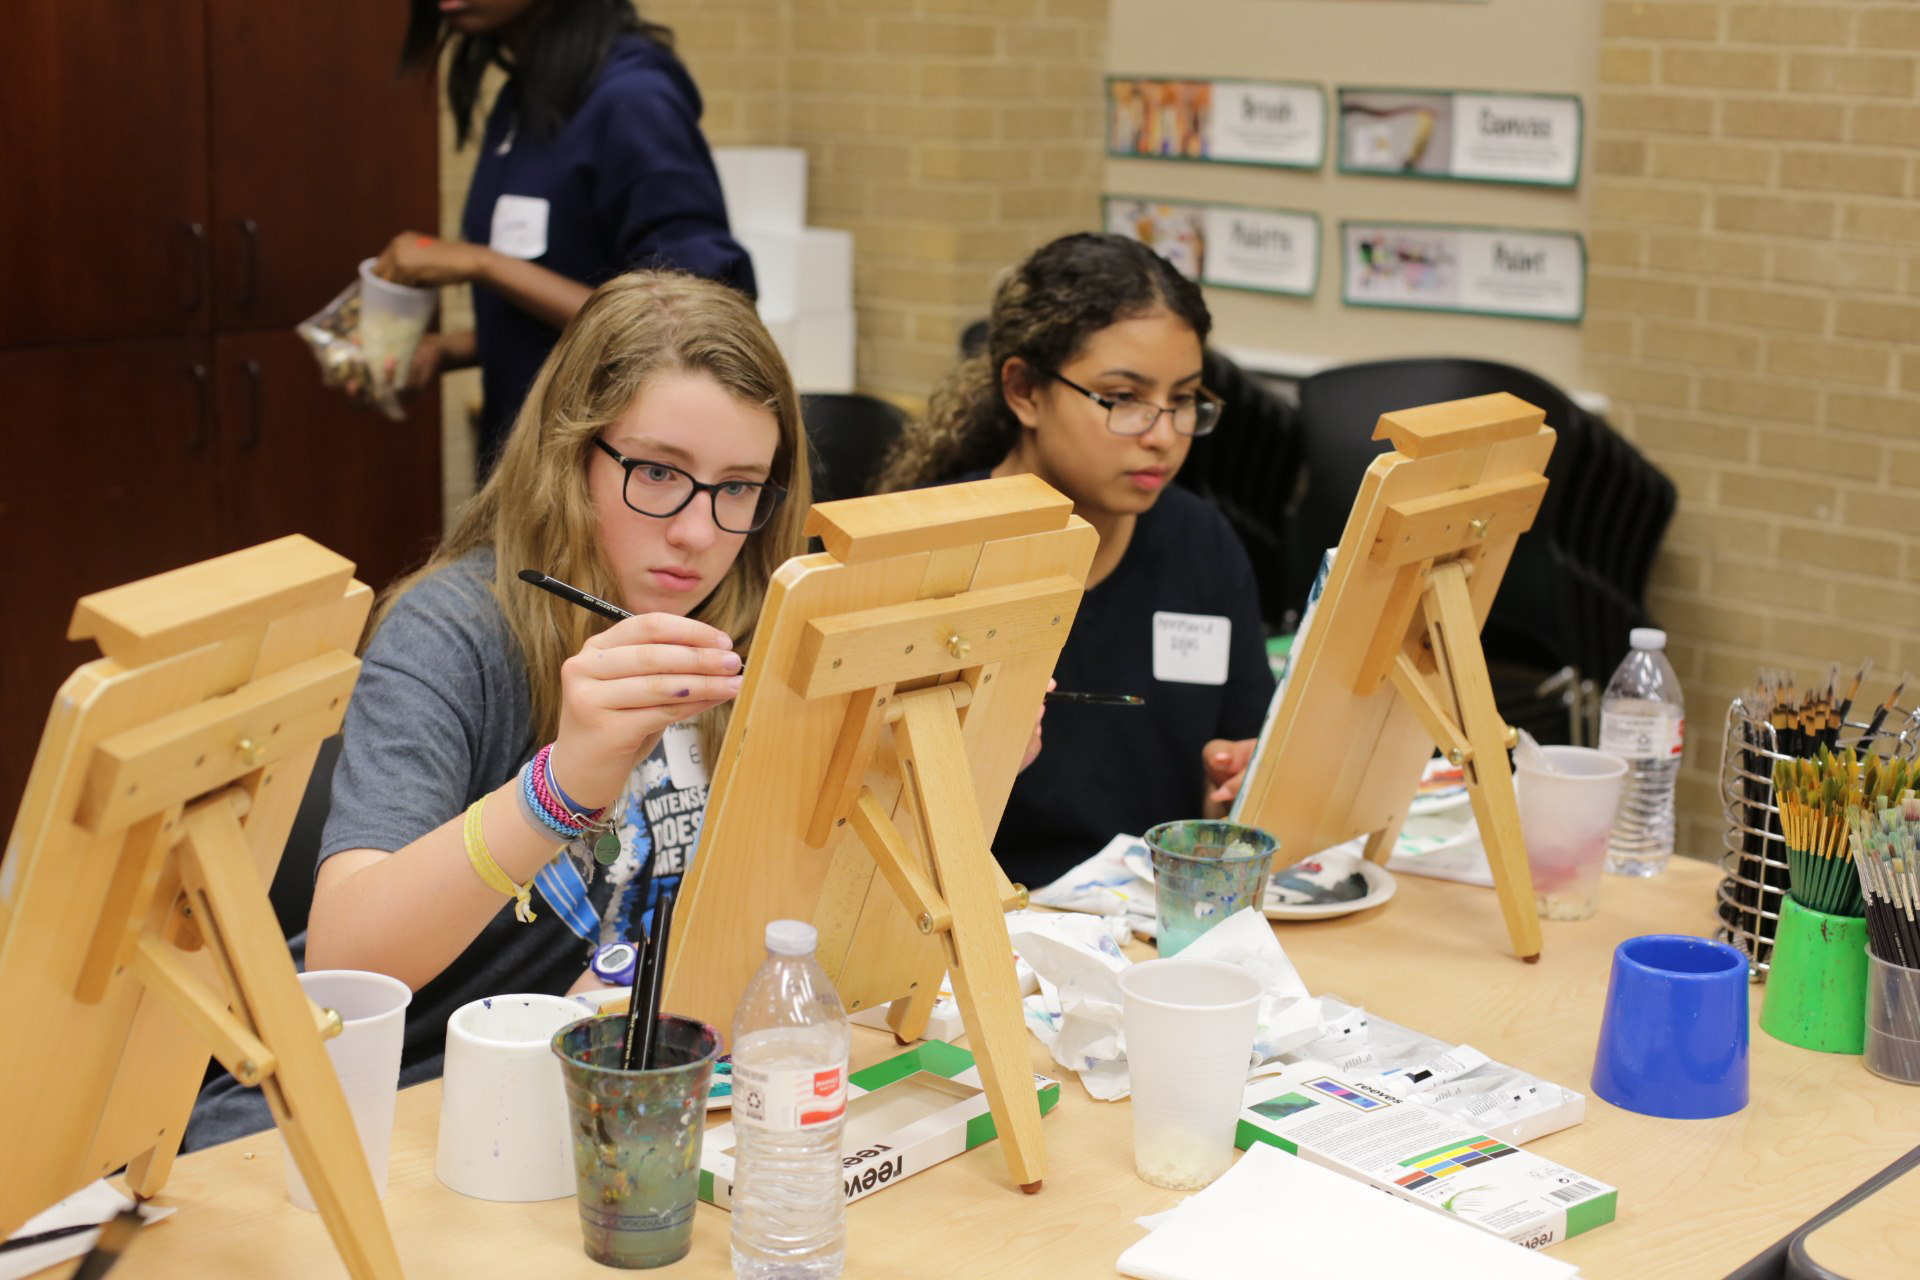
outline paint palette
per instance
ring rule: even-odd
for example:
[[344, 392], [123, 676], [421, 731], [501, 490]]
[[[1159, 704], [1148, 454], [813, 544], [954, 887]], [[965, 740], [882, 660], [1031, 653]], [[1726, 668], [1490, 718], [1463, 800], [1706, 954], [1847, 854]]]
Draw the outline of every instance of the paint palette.
[[1382, 905], [1393, 897], [1397, 886], [1390, 872], [1348, 849], [1335, 848], [1305, 859], [1272, 875], [1268, 883], [1262, 913], [1271, 920], [1308, 920], [1333, 918]]

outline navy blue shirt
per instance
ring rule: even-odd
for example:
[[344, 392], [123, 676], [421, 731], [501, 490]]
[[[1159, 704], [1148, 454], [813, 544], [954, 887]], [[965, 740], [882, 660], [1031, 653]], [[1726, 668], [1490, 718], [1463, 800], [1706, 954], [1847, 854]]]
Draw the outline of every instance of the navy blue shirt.
[[[629, 270], [669, 266], [719, 280], [752, 294], [755, 281], [749, 256], [731, 236], [718, 177], [698, 122], [703, 107], [697, 88], [671, 50], [638, 34], [619, 37], [584, 102], [550, 142], [519, 137], [518, 85], [509, 78], [488, 118], [462, 222], [462, 238], [522, 257], [591, 287]], [[479, 454], [484, 471], [504, 439], [532, 382], [558, 337], [558, 330], [482, 286], [474, 287], [474, 310], [484, 398], [479, 427]], [[545, 235], [524, 215], [531, 206], [509, 201], [521, 214], [519, 234], [495, 244], [496, 209], [502, 196], [544, 202]]]

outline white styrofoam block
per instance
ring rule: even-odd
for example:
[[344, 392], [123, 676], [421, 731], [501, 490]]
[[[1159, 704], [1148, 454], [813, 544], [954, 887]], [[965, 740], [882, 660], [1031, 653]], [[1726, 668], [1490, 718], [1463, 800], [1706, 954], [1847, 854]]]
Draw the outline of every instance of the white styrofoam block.
[[805, 227], [793, 231], [762, 228], [736, 229], [735, 237], [752, 257], [760, 307], [764, 313], [777, 315], [844, 310], [852, 306], [853, 264], [853, 233], [829, 228]]
[[798, 313], [796, 320], [796, 358], [790, 358], [796, 389], [801, 392], [851, 393], [854, 389], [856, 337], [855, 315], [851, 307], [836, 311]]
[[803, 149], [776, 147], [723, 147], [712, 150], [730, 223], [735, 232], [745, 229], [799, 230], [805, 222], [807, 157]]

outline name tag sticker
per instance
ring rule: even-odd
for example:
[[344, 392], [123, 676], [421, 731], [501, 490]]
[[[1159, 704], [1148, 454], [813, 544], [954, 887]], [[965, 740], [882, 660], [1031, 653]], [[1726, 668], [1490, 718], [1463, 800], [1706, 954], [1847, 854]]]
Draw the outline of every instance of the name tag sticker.
[[507, 256], [525, 260], [537, 259], [547, 252], [549, 201], [540, 198], [510, 195], [501, 195], [497, 200], [493, 214], [490, 243], [492, 249]]
[[709, 784], [709, 772], [702, 754], [699, 733], [693, 725], [683, 723], [670, 726], [663, 734], [663, 738], [670, 780], [676, 791]]
[[1157, 612], [1153, 616], [1154, 637], [1153, 656], [1153, 673], [1156, 681], [1223, 686], [1227, 679], [1231, 620], [1223, 616]]

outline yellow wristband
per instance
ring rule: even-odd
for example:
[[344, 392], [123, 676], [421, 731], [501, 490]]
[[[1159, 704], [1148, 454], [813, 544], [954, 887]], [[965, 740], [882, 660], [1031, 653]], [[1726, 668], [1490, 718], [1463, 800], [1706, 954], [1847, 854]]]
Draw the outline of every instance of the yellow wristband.
[[486, 844], [483, 828], [483, 808], [486, 797], [482, 796], [466, 812], [464, 828], [464, 847], [470, 863], [480, 880], [489, 887], [515, 900], [514, 915], [520, 923], [532, 923], [536, 917], [531, 907], [530, 892], [533, 882], [516, 886], [494, 859]]

